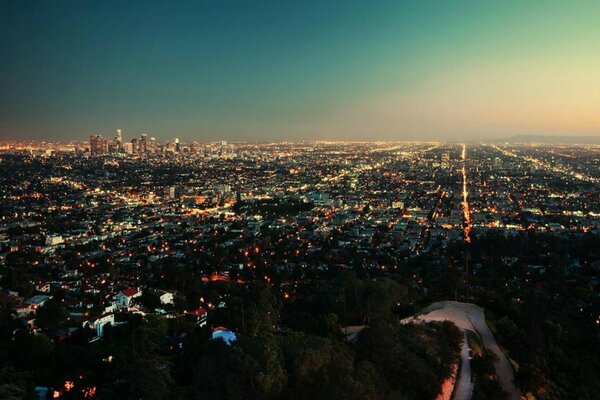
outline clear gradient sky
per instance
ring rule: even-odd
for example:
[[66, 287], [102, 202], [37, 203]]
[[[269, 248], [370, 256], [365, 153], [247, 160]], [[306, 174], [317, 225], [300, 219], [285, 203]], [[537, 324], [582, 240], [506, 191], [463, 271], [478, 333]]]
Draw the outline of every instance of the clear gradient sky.
[[144, 131], [160, 140], [175, 137], [200, 140], [300, 140], [307, 139], [404, 140], [419, 139], [452, 140], [509, 136], [515, 134], [600, 135], [600, 1], [426, 1], [376, 0], [304, 1], [199, 0], [193, 1], [46, 1], [0, 0], [0, 139], [84, 139], [93, 132], [113, 137], [116, 128], [122, 128], [127, 139]]

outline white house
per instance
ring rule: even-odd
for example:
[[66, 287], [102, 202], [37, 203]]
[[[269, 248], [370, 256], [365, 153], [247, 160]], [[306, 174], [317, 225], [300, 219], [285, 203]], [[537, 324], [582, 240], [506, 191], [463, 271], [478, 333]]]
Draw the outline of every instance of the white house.
[[159, 289], [152, 288], [148, 288], [147, 290], [146, 288], [146, 293], [152, 295], [150, 296], [155, 297], [159, 299], [161, 305], [170, 305], [174, 304], [174, 300], [175, 292], [171, 292]]
[[159, 297], [161, 304], [165, 305], [174, 303], [174, 294], [170, 292], [164, 291], [160, 291], [159, 293]]
[[114, 325], [115, 317], [114, 313], [109, 313], [107, 314], [103, 314], [97, 317], [84, 322], [82, 327], [91, 327], [95, 330], [98, 337], [103, 337], [104, 331], [105, 326], [109, 325]]
[[142, 296], [142, 291], [140, 288], [132, 287], [115, 294], [114, 298], [116, 307], [120, 309], [126, 309], [128, 310], [131, 306], [134, 299]]

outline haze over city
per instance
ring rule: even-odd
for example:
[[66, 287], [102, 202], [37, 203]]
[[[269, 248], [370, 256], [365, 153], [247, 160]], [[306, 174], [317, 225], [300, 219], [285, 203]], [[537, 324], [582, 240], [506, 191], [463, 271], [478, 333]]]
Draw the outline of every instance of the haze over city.
[[593, 135], [600, 134], [600, 76], [598, 2], [548, 2], [396, 1], [361, 2], [353, 1], [259, 2], [238, 1], [126, 2], [114, 1], [92, 2], [66, 1], [39, 2], [1, 1], [0, 36], [4, 62], [0, 66], [0, 139], [64, 140], [84, 138], [92, 132], [111, 136], [118, 127], [131, 137], [145, 131], [162, 141], [176, 136], [186, 140], [464, 140], [497, 138], [520, 134]]

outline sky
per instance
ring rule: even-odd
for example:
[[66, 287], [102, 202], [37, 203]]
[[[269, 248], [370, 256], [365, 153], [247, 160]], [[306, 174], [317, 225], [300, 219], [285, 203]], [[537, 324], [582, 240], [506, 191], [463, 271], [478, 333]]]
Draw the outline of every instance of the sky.
[[342, 0], [262, 1], [258, 0], [128, 1], [0, 0], [0, 140], [85, 140], [92, 132], [113, 138], [118, 127], [127, 139], [145, 132], [156, 139], [261, 141], [316, 140], [462, 140], [502, 137], [520, 134], [600, 135], [600, 5], [599, 1], [460, 1]]

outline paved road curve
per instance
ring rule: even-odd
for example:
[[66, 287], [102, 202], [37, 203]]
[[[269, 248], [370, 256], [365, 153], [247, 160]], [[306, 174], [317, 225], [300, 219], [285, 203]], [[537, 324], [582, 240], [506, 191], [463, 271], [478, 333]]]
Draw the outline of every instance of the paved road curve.
[[479, 307], [475, 312], [469, 314], [475, 329], [480, 334], [484, 347], [489, 351], [493, 352], [497, 357], [494, 363], [495, 369], [502, 387], [509, 394], [511, 399], [520, 399], [522, 396], [521, 392], [517, 389], [513, 382], [513, 371], [508, 360], [498, 345], [493, 334], [486, 323], [483, 309]]
[[[485, 348], [496, 355], [497, 359], [494, 364], [501, 387], [509, 394], [511, 399], [518, 400], [522, 398], [522, 394], [515, 386], [513, 382], [513, 372], [507, 359], [500, 349], [491, 331], [485, 322], [484, 309], [474, 304], [449, 301], [445, 301], [431, 304], [419, 315], [403, 320], [403, 322], [420, 321], [450, 321], [456, 324], [461, 331], [473, 330], [478, 332]], [[470, 364], [468, 356], [468, 344], [464, 338], [461, 350], [461, 368], [454, 399], [459, 400], [469, 400], [472, 395], [472, 390]], [[466, 352], [466, 363], [465, 360], [465, 350]]]
[[473, 390], [473, 385], [471, 381], [471, 371], [469, 353], [469, 348], [466, 333], [467, 332], [463, 331], [463, 342], [461, 346], [461, 362], [460, 373], [456, 383], [454, 398], [454, 400], [460, 399], [461, 400], [468, 400], [471, 398]]

